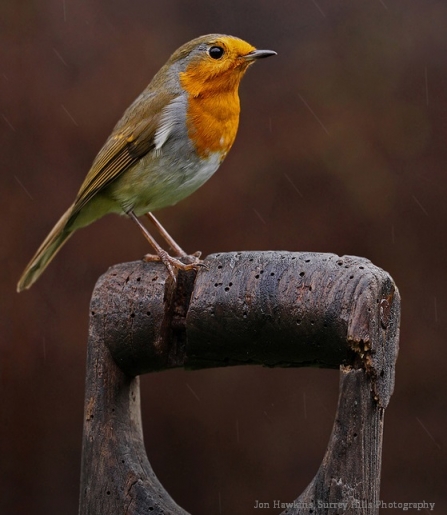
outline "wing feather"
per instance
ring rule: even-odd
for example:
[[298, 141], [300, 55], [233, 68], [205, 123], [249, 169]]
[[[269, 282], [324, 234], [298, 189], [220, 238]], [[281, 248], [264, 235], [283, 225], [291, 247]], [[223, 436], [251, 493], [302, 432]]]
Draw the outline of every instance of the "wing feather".
[[179, 131], [182, 123], [185, 119], [186, 115], [186, 98], [183, 96], [178, 96], [165, 106], [161, 114], [159, 126], [154, 137], [155, 149], [158, 150], [162, 147], [172, 133]]
[[[151, 98], [143, 95], [132, 104], [118, 124], [105, 144], [98, 154], [79, 191], [74, 204], [70, 220], [77, 216], [80, 210], [96, 195], [119, 177], [128, 169], [156, 146], [155, 139], [156, 135], [164, 109], [176, 98], [173, 94], [166, 94]], [[162, 143], [166, 142], [167, 134]]]

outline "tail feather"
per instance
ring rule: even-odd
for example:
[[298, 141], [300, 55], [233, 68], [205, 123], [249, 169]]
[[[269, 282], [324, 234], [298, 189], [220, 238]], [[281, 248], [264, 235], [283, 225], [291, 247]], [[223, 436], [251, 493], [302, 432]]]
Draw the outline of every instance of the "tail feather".
[[19, 292], [29, 288], [40, 276], [57, 253], [74, 231], [67, 229], [67, 224], [73, 211], [73, 206], [71, 206], [58, 221], [36, 252], [24, 271], [17, 285], [17, 291]]

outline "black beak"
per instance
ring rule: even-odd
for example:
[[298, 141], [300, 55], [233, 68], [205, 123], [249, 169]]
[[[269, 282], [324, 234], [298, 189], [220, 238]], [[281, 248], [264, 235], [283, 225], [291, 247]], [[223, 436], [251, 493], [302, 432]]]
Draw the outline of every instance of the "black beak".
[[262, 58], [264, 58], [272, 56], [277, 55], [277, 52], [270, 50], [255, 50], [243, 56], [244, 59], [248, 61], [253, 61]]

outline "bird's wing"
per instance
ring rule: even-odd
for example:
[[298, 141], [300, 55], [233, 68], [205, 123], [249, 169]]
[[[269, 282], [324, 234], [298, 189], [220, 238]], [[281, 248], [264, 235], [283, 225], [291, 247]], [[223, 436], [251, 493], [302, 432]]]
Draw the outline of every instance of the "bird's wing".
[[[96, 157], [80, 189], [75, 201], [70, 219], [74, 218], [85, 205], [98, 193], [119, 177], [130, 167], [155, 147], [159, 148], [157, 133], [163, 123], [163, 114], [166, 108], [175, 100], [175, 96], [166, 93], [151, 99], [142, 96], [128, 109]], [[163, 139], [163, 144], [168, 137]]]

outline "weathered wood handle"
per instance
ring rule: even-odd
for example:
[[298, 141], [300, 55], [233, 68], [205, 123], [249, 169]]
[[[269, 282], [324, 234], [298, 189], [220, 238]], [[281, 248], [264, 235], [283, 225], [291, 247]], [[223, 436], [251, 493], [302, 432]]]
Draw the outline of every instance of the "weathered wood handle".
[[248, 364], [282, 367], [316, 366], [341, 369], [339, 406], [327, 452], [317, 475], [305, 491], [284, 514], [331, 513], [323, 503], [345, 503], [333, 513], [376, 514], [379, 496], [383, 415], [393, 390], [398, 344], [400, 308], [399, 293], [390, 276], [366, 259], [349, 256], [339, 257], [332, 254], [280, 252], [239, 252], [212, 255], [205, 258], [206, 267], [196, 272], [180, 272], [175, 284], [160, 263], [132, 262], [111, 267], [98, 281], [92, 297], [88, 352], [81, 488], [80, 514], [185, 514], [158, 482], [144, 451], [137, 375], [176, 367], [201, 368]]

